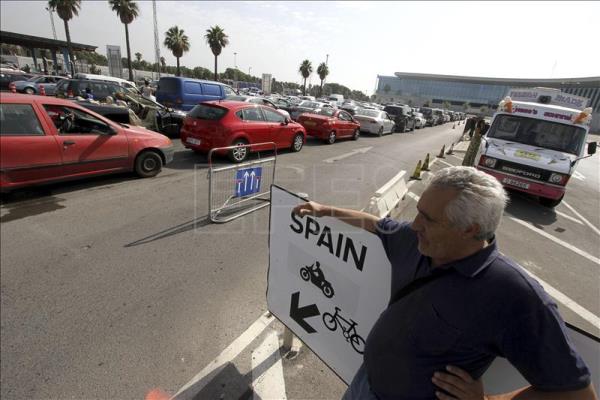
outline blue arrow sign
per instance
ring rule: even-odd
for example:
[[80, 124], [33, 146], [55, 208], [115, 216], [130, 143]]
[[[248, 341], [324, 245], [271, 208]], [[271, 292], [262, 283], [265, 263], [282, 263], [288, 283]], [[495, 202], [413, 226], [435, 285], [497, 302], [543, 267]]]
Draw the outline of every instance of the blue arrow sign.
[[262, 167], [258, 167], [256, 168], [249, 168], [237, 170], [236, 174], [234, 191], [235, 193], [235, 197], [243, 197], [252, 194], [260, 192], [260, 189], [262, 177]]

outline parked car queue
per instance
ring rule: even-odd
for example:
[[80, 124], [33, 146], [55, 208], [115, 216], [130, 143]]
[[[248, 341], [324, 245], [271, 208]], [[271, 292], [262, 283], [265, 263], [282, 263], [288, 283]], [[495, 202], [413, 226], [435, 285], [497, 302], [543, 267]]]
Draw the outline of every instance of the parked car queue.
[[[169, 139], [148, 129], [138, 128], [128, 121], [124, 112], [114, 112], [117, 108], [80, 99], [77, 103], [50, 97], [9, 94], [1, 97], [0, 112], [2, 154], [0, 188], [4, 191], [23, 186], [122, 171], [134, 171], [141, 177], [155, 176], [173, 158], [173, 149]], [[174, 111], [157, 103], [143, 105], [132, 91], [105, 81], [79, 80], [65, 79], [59, 85], [62, 89], [58, 95], [64, 95], [64, 88], [71, 88], [81, 95], [81, 88], [101, 87], [107, 90], [107, 99], [111, 95], [132, 100], [127, 106], [142, 118], [147, 112], [147, 107], [155, 107], [157, 120], [170, 110], [181, 114], [173, 118], [185, 147], [199, 153], [206, 153], [217, 147], [232, 147], [219, 153], [228, 156], [233, 163], [240, 163], [247, 159], [250, 152], [264, 150], [256, 144], [272, 141], [278, 149], [286, 148], [294, 152], [302, 151], [308, 135], [330, 144], [345, 138], [357, 140], [362, 132], [380, 135], [423, 127], [427, 119], [407, 106], [395, 104], [383, 106], [346, 100], [340, 107], [325, 101], [302, 100], [296, 105], [294, 100], [276, 96], [265, 98], [253, 96], [229, 97], [236, 100], [219, 100], [198, 103], [188, 112]], [[24, 145], [35, 150], [19, 164], [18, 147]], [[153, 125], [151, 129], [162, 131]], [[67, 93], [71, 99], [74, 93]]]

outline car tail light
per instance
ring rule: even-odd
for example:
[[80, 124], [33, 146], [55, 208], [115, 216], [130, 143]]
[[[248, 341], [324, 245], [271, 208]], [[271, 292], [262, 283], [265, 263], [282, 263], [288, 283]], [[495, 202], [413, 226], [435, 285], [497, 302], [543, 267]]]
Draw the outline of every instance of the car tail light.
[[497, 162], [497, 159], [491, 157], [487, 157], [482, 155], [480, 158], [479, 163], [479, 165], [490, 168], [494, 168]]
[[377, 124], [379, 122], [375, 121], [369, 121], [369, 123], [373, 124]]

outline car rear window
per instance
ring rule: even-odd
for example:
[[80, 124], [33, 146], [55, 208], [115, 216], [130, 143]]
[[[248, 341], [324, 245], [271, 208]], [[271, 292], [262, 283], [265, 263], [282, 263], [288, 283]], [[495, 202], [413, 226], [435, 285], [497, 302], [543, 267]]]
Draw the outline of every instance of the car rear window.
[[219, 120], [226, 114], [228, 110], [220, 107], [204, 104], [197, 104], [188, 114], [188, 116], [198, 119], [207, 120]]
[[202, 89], [204, 93], [204, 94], [214, 96], [221, 96], [221, 91], [219, 85], [209, 84], [202, 84]]
[[9, 104], [5, 103], [0, 105], [0, 136], [29, 136], [33, 135], [38, 136], [44, 135], [44, 132], [38, 119], [31, 105], [27, 104]]
[[165, 93], [177, 94], [179, 91], [180, 85], [180, 81], [177, 79], [161, 78], [158, 85], [158, 90]]

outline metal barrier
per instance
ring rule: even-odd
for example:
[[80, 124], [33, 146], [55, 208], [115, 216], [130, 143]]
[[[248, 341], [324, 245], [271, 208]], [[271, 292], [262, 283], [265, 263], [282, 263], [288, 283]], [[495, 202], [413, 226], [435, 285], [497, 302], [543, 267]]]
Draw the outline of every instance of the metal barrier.
[[[270, 187], [275, 179], [276, 155], [276, 145], [272, 142], [215, 148], [209, 150], [208, 159], [209, 165], [208, 172], [209, 186], [208, 213], [210, 221], [216, 223], [224, 223], [270, 205]], [[258, 155], [258, 159], [239, 164], [217, 167], [213, 166], [213, 153], [227, 153], [231, 150], [241, 148], [254, 149]], [[275, 154], [266, 158], [260, 158], [260, 151], [268, 151], [273, 150]]]

